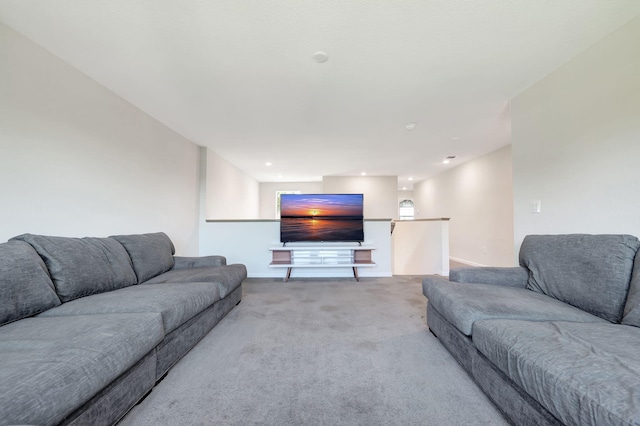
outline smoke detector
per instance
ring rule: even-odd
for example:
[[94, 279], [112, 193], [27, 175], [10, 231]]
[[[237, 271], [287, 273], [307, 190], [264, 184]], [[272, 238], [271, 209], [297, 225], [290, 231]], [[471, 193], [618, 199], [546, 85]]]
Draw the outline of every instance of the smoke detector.
[[315, 62], [319, 63], [323, 63], [327, 61], [328, 59], [328, 55], [326, 52], [322, 51], [317, 51], [313, 53], [312, 57]]

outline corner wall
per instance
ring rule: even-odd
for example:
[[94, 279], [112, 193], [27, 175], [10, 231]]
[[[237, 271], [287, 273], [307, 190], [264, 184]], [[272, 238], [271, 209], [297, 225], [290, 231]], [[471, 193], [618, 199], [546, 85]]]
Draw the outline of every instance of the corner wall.
[[254, 179], [207, 148], [206, 153], [206, 219], [257, 219], [259, 215], [259, 183]]
[[198, 180], [199, 152], [198, 147], [54, 56], [4, 25], [0, 24], [0, 146], [0, 193], [2, 197], [0, 212], [0, 241], [25, 233], [71, 236], [103, 236], [118, 234], [164, 231], [172, 238], [180, 255], [198, 254]]
[[512, 266], [516, 263], [513, 248], [513, 208], [511, 146], [507, 146], [488, 154], [467, 162], [435, 177], [414, 184], [414, 198], [416, 219], [431, 218], [450, 218], [449, 227], [449, 249], [452, 260], [473, 265], [502, 266]]
[[[640, 167], [638, 162], [640, 151], [640, 17], [636, 19], [590, 48], [512, 100], [512, 142], [513, 146], [515, 249], [518, 250], [522, 240], [526, 234], [585, 233], [626, 233], [640, 236]], [[529, 207], [534, 200], [541, 200], [541, 213], [531, 213]]]

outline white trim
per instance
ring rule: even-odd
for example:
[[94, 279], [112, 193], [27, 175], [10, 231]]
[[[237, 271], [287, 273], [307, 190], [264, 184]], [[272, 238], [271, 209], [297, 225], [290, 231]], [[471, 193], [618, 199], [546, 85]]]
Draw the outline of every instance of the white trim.
[[474, 262], [450, 256], [449, 258], [450, 260], [455, 262], [464, 264], [469, 266], [480, 267], [485, 267], [488, 265], [481, 264]]

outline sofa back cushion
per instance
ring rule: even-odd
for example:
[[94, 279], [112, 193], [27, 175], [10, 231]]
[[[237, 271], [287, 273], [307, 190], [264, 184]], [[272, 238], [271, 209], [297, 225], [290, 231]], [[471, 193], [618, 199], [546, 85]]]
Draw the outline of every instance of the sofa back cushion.
[[110, 237], [121, 243], [125, 248], [131, 259], [138, 283], [142, 283], [173, 268], [174, 264], [173, 254], [176, 252], [173, 244], [169, 237], [163, 232], [154, 233], [131, 235], [120, 235]]
[[24, 318], [37, 314], [61, 304], [59, 299], [54, 290], [54, 286], [48, 274], [47, 269], [43, 261], [36, 252], [29, 244], [19, 241], [12, 241], [0, 244], [0, 326]]
[[529, 270], [528, 289], [550, 296], [614, 323], [620, 322], [629, 286], [635, 255], [640, 245], [638, 238], [630, 235], [597, 235], [574, 234], [570, 235], [529, 235], [524, 239], [520, 252], [520, 264]]
[[96, 238], [92, 237], [82, 238], [59, 237], [25, 234], [13, 238], [12, 240], [23, 241], [31, 245], [45, 262], [59, 298], [63, 302], [89, 295], [122, 288], [136, 283], [136, 277], [131, 265], [131, 261], [123, 246], [115, 240], [108, 238]]
[[628, 294], [624, 310], [624, 315], [622, 320], [622, 324], [640, 327], [640, 252], [636, 254], [636, 255]]

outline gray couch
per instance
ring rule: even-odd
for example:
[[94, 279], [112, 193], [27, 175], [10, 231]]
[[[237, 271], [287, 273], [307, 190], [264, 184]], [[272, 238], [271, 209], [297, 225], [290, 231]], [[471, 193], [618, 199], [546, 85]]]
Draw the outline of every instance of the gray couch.
[[57, 424], [98, 425], [114, 424], [153, 388], [156, 382], [241, 300], [241, 284], [246, 277], [245, 265], [226, 265], [226, 258], [219, 256], [195, 257], [175, 257], [173, 244], [165, 233], [156, 233], [102, 238], [68, 238], [24, 234], [0, 245], [0, 424], [53, 425]]
[[448, 280], [433, 275], [423, 280], [423, 293], [428, 298], [427, 321], [429, 328], [502, 412], [515, 425], [639, 425], [640, 421], [640, 261], [638, 238], [628, 235], [576, 235], [530, 235], [524, 239], [520, 252], [520, 266], [508, 268], [465, 268], [453, 269]]

